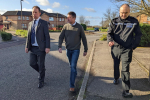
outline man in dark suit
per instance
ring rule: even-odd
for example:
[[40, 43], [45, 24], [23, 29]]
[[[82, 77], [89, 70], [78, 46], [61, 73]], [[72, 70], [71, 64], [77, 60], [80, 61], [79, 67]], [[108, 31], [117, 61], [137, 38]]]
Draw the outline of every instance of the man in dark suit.
[[50, 48], [50, 37], [48, 29], [48, 23], [40, 18], [40, 16], [41, 12], [39, 7], [38, 6], [34, 6], [32, 9], [32, 11], [33, 21], [30, 22], [28, 26], [28, 36], [26, 42], [25, 51], [27, 54], [30, 50], [30, 66], [34, 69], [40, 74], [39, 77], [39, 81], [38, 88], [42, 88], [44, 86], [45, 70], [45, 57], [48, 52], [49, 54]]

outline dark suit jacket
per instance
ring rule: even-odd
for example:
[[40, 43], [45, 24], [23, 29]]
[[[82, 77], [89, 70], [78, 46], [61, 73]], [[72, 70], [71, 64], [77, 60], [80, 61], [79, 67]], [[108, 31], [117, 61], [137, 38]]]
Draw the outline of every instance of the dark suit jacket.
[[[48, 24], [47, 21], [45, 21], [41, 19], [40, 18], [37, 26], [37, 29], [35, 35], [36, 33], [36, 39], [39, 46], [39, 48], [41, 51], [45, 51], [45, 48], [50, 48], [50, 37], [48, 28]], [[31, 42], [31, 37], [32, 25], [33, 21], [31, 21], [28, 26], [28, 34], [26, 42], [26, 49], [27, 47], [30, 52], [31, 49], [31, 45], [32, 47]]]

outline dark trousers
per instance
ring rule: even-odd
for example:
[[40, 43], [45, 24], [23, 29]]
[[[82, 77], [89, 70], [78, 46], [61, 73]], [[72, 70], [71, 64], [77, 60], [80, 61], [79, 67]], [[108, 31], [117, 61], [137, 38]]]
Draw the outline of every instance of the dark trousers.
[[117, 79], [120, 77], [120, 69], [119, 71], [120, 59], [122, 62], [122, 72], [121, 70], [122, 84], [123, 90], [130, 90], [130, 77], [129, 66], [132, 60], [132, 54], [133, 50], [131, 49], [127, 49], [119, 45], [117, 46], [112, 46], [111, 51], [112, 57], [114, 61], [114, 78]]
[[40, 51], [39, 47], [33, 46], [31, 47], [30, 58], [30, 66], [34, 69], [40, 74], [39, 81], [40, 82], [44, 82], [45, 74], [45, 60], [46, 52], [44, 51]]

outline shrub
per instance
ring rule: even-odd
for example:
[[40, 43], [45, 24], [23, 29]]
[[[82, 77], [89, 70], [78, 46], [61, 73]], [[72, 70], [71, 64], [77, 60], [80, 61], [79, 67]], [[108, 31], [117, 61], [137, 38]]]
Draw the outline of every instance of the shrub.
[[101, 30], [100, 28], [101, 32], [107, 32], [108, 30], [108, 29], [103, 27], [103, 29], [101, 26]]
[[84, 30], [86, 30], [87, 26], [85, 24], [81, 24]]
[[12, 39], [12, 34], [11, 33], [1, 32], [1, 36], [3, 41], [7, 41]]
[[109, 30], [107, 29], [101, 29], [102, 32], [107, 32]]
[[54, 32], [54, 30], [49, 30], [49, 32]]
[[87, 27], [87, 30], [94, 30], [94, 28], [92, 27]]
[[103, 34], [100, 38], [101, 41], [106, 41], [107, 39], [107, 34]]
[[28, 31], [26, 30], [16, 30], [16, 33], [15, 34], [19, 36], [26, 37], [27, 37], [27, 35]]
[[150, 25], [148, 24], [140, 24], [140, 29], [142, 33], [141, 41], [140, 42], [139, 46], [148, 46], [150, 43], [150, 32], [149, 28], [150, 30]]
[[58, 25], [58, 28], [63, 28], [63, 25]]
[[61, 30], [49, 30], [49, 32], [61, 32]]

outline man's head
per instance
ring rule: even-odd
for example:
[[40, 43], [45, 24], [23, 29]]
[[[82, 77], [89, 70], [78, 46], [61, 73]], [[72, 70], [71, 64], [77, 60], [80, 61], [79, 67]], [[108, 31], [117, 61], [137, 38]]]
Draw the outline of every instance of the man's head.
[[130, 6], [127, 4], [123, 4], [120, 8], [120, 15], [121, 19], [125, 19], [129, 16], [130, 12]]
[[71, 12], [68, 13], [67, 18], [67, 19], [70, 24], [74, 24], [76, 19], [76, 13], [71, 11]]
[[38, 6], [34, 6], [32, 9], [32, 13], [33, 19], [38, 19], [40, 17], [41, 11], [39, 7]]

